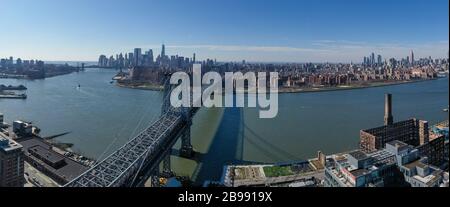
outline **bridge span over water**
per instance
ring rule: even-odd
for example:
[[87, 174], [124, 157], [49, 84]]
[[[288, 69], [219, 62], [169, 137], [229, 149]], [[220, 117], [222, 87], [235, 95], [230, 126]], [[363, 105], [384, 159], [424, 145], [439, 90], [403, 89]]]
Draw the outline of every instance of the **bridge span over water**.
[[[151, 178], [152, 186], [159, 186], [159, 175], [171, 175], [170, 162], [171, 149], [178, 139], [182, 138], [182, 146], [179, 154], [184, 157], [192, 157], [194, 152], [190, 139], [190, 129], [193, 117], [200, 108], [175, 108], [170, 105], [171, 84], [166, 80], [165, 87], [164, 97], [161, 116], [147, 128], [120, 148], [85, 172], [65, 185], [64, 187], [127, 187], [144, 186], [145, 182]], [[163, 167], [162, 172], [159, 168], [162, 161]]]

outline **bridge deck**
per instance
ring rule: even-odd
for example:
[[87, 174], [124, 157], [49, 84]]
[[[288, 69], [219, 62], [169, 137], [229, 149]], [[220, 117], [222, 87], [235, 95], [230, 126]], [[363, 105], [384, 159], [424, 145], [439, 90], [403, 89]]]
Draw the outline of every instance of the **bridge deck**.
[[159, 146], [166, 141], [166, 140], [179, 125], [182, 124], [182, 116], [176, 113], [170, 112], [163, 115], [156, 121], [141, 133], [108, 157], [72, 181], [65, 185], [65, 187], [108, 187], [121, 186], [132, 178], [138, 171], [143, 160], [147, 158], [149, 154], [157, 153]]

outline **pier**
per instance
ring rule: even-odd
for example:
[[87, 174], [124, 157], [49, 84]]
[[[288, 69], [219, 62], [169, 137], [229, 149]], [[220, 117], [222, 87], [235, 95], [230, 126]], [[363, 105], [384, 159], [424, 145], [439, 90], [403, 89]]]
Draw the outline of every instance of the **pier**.
[[0, 99], [27, 99], [27, 95], [25, 94], [17, 94], [13, 93], [15, 94], [0, 94]]

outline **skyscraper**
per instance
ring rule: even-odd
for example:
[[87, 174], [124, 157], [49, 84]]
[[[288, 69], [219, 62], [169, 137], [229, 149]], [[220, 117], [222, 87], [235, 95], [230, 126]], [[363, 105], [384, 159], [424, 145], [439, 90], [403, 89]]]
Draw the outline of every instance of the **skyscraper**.
[[379, 55], [377, 57], [377, 62], [378, 66], [381, 66], [382, 64], [382, 57], [383, 56]]
[[162, 44], [162, 48], [161, 53], [159, 60], [159, 64], [161, 65], [165, 65], [168, 61], [170, 61], [168, 57], [166, 55], [165, 46], [166, 45]]
[[121, 52], [118, 58], [118, 63], [120, 68], [121, 68], [125, 67], [123, 54]]
[[372, 52], [370, 60], [370, 64], [373, 65], [375, 64], [375, 54]]
[[107, 62], [108, 60], [106, 56], [104, 55], [100, 55], [98, 62], [98, 66], [101, 67], [107, 67]]
[[140, 66], [142, 61], [142, 52], [141, 48], [135, 48], [134, 51], [134, 65], [136, 66]]
[[413, 67], [415, 63], [413, 50], [411, 50], [411, 64]]
[[153, 51], [151, 48], [148, 52], [148, 56], [150, 64], [152, 64], [154, 62], [154, 58]]
[[128, 56], [128, 65], [131, 66], [135, 66], [134, 61], [134, 57], [133, 53], [129, 53]]
[[166, 55], [165, 50], [165, 46], [163, 43], [162, 45], [161, 58], [164, 58]]

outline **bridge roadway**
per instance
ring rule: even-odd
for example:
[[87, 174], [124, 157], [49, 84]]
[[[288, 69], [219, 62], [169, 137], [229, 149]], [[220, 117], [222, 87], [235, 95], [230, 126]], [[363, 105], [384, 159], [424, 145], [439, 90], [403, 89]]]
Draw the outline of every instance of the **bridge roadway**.
[[[159, 171], [159, 166], [163, 158], [175, 143], [182, 132], [188, 127], [188, 123], [183, 118], [181, 112], [170, 111], [162, 115], [146, 129], [119, 149], [99, 163], [64, 186], [66, 187], [123, 187], [129, 186], [141, 185], [145, 182], [144, 177], [149, 178], [151, 172], [154, 172], [157, 168]], [[190, 113], [195, 114], [198, 108], [192, 108]]]

